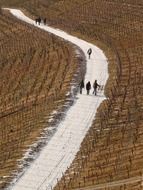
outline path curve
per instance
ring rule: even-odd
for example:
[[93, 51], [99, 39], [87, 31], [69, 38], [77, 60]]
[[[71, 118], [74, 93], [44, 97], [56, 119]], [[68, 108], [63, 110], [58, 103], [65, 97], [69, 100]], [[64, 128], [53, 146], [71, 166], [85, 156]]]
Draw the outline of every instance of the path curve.
[[[80, 149], [80, 145], [88, 130], [91, 126], [96, 113], [96, 111], [102, 101], [105, 99], [104, 92], [98, 92], [98, 95], [96, 97], [92, 95], [87, 96], [84, 91], [83, 94], [77, 96], [77, 99], [74, 104], [67, 112], [65, 118], [59, 125], [56, 132], [48, 143], [43, 149], [37, 159], [31, 163], [30, 167], [26, 170], [20, 178], [16, 179], [16, 182], [8, 189], [17, 190], [51, 190], [56, 184], [58, 179], [62, 178], [62, 175], [70, 165], [75, 157], [76, 153]], [[101, 84], [105, 85], [108, 78], [108, 67], [107, 60], [103, 52], [98, 48], [92, 44], [78, 38], [70, 35], [58, 29], [55, 29], [51, 27], [42, 25], [35, 25], [34, 21], [29, 18], [23, 14], [20, 10], [12, 9], [8, 9], [13, 15], [20, 19], [41, 29], [54, 34], [74, 44], [79, 47], [84, 53], [86, 57], [87, 63], [87, 68], [85, 78], [85, 82], [90, 81], [92, 85], [95, 79]], [[87, 54], [87, 49], [92, 48], [93, 52], [90, 59], [88, 59]]]

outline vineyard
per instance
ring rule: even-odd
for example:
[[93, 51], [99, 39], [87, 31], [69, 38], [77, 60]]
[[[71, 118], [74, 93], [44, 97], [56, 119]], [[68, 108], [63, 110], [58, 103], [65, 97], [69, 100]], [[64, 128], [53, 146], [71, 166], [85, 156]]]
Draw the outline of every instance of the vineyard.
[[[116, 190], [142, 190], [143, 162], [143, 68], [143, 24], [142, 20], [143, 16], [143, 3], [139, 0], [113, 0], [72, 0], [50, 1], [40, 0], [32, 1], [25, 1], [13, 2], [12, 6], [17, 6], [22, 8], [29, 16], [34, 17], [39, 15], [47, 18], [48, 24], [62, 29], [96, 44], [104, 50], [109, 62], [109, 70], [110, 76], [106, 86], [106, 92], [107, 100], [103, 102], [98, 111], [92, 127], [88, 132], [74, 161], [53, 190], [63, 190], [78, 189], [87, 190], [91, 189]], [[8, 176], [11, 170], [15, 168], [17, 160], [22, 157], [23, 152], [27, 146], [38, 136], [47, 122], [48, 116], [57, 106], [62, 104], [65, 98], [65, 93], [69, 88], [69, 84], [77, 67], [73, 54], [69, 53], [71, 49], [68, 45], [50, 35], [46, 34], [18, 21], [7, 14], [1, 14], [0, 26], [1, 38], [1, 61], [0, 65], [1, 69], [1, 79], [0, 83], [1, 87], [1, 107], [0, 154], [0, 176]], [[9, 178], [1, 178], [2, 185], [9, 181]], [[57, 96], [56, 91], [61, 95]], [[61, 79], [65, 83], [60, 83]]]
[[[108, 99], [101, 105], [92, 127], [87, 134], [73, 163], [56, 187], [55, 190], [84, 189], [125, 190], [137, 190], [142, 189], [142, 178], [143, 154], [142, 150], [143, 142], [143, 117], [142, 113], [143, 109], [143, 61], [143, 38], [142, 34], [143, 26], [142, 20], [143, 12], [143, 4], [138, 1], [129, 1], [128, 3], [124, 3], [117, 1], [81, 1], [84, 3], [76, 8], [76, 6], [70, 11], [63, 13], [68, 15], [63, 18], [69, 18], [77, 25], [73, 25], [68, 22], [67, 24], [71, 31], [71, 32], [75, 32], [87, 39], [99, 44], [102, 42], [107, 46], [106, 48], [101, 44], [108, 58], [110, 63], [109, 67], [110, 77], [107, 85], [106, 92]], [[66, 19], [64, 21], [60, 23], [66, 29]], [[132, 179], [132, 183], [128, 183], [129, 180]], [[139, 180], [133, 180], [137, 178]], [[123, 179], [129, 179], [126, 181]]]
[[[47, 123], [50, 118], [55, 117], [55, 120], [61, 117], [60, 111], [63, 109], [63, 105], [66, 100], [67, 106], [71, 104], [68, 93], [70, 90], [71, 85], [78, 81], [84, 69], [80, 70], [79, 58], [75, 56], [75, 47], [70, 47], [68, 43], [63, 42], [62, 40], [58, 39], [53, 36], [34, 28], [27, 24], [25, 24], [13, 17], [7, 11], [2, 11], [0, 15], [0, 71], [0, 189], [6, 186], [8, 182], [12, 179], [17, 170], [17, 165], [21, 164], [20, 160], [29, 146], [40, 138], [40, 137], [44, 132], [43, 130], [49, 126], [52, 126], [52, 123]], [[60, 114], [51, 115], [54, 110], [58, 110]], [[77, 71], [78, 73], [78, 78], [73, 77]], [[37, 151], [38, 147], [34, 147], [33, 151]]]
[[[98, 189], [102, 185], [101, 189], [112, 190], [110, 189], [137, 190], [142, 189], [142, 178], [143, 154], [142, 150], [143, 142], [143, 128], [143, 118], [142, 114], [143, 108], [143, 64], [142, 66], [143, 60], [143, 38], [142, 34], [143, 26], [142, 20], [143, 12], [143, 4], [139, 1], [132, 1], [132, 0], [124, 2], [114, 1], [96, 1], [62, 1], [52, 6], [51, 16], [47, 15], [50, 19], [51, 25], [61, 28], [97, 44], [103, 48], [110, 62], [109, 69], [110, 77], [106, 89], [106, 94], [108, 98], [100, 107], [99, 109], [92, 127], [87, 134], [73, 163], [61, 180], [60, 180], [54, 190], [83, 189]], [[53, 14], [53, 10], [57, 10], [58, 14], [57, 15]], [[110, 186], [110, 182], [112, 185], [112, 181], [118, 184]], [[127, 178], [127, 182], [123, 180]], [[37, 8], [39, 12], [41, 10]]]

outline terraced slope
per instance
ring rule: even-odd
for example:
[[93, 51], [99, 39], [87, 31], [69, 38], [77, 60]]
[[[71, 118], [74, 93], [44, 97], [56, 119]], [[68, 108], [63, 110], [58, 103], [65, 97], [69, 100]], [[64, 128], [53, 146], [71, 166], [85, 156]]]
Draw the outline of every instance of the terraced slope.
[[[75, 50], [66, 43], [46, 33], [32, 27], [19, 21], [10, 15], [4, 10], [0, 15], [0, 189], [6, 185], [12, 177], [17, 168], [17, 165], [20, 164], [20, 160], [23, 156], [26, 149], [40, 137], [44, 129], [49, 126], [48, 120], [51, 116], [52, 111], [56, 109], [61, 110], [67, 96], [66, 95], [70, 89], [71, 83], [75, 83], [73, 76], [78, 70], [80, 76], [79, 61], [75, 56]], [[35, 151], [39, 148], [38, 147], [34, 147]], [[55, 117], [60, 117], [59, 115], [55, 115]]]

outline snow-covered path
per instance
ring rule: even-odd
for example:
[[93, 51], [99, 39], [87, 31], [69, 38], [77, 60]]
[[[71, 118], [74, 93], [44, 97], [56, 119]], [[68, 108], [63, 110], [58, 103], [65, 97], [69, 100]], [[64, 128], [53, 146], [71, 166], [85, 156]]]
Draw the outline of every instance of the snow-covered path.
[[[16, 183], [11, 186], [10, 189], [15, 190], [51, 190], [56, 184], [58, 179], [60, 179], [62, 175], [72, 162], [76, 154], [80, 147], [80, 145], [88, 130], [91, 126], [96, 113], [96, 111], [102, 101], [105, 99], [104, 92], [99, 92], [97, 96], [92, 95], [87, 96], [85, 90], [82, 95], [78, 95], [74, 105], [67, 111], [65, 119], [58, 126], [57, 130], [51, 139], [48, 143], [43, 149], [37, 159], [31, 163], [31, 165], [16, 182]], [[18, 18], [35, 26], [41, 29], [54, 34], [76, 45], [81, 48], [85, 55], [87, 60], [87, 69], [85, 78], [85, 82], [90, 81], [92, 85], [96, 78], [99, 84], [105, 85], [108, 77], [108, 68], [107, 60], [105, 56], [101, 50], [92, 44], [85, 41], [72, 36], [64, 32], [57, 29], [52, 28], [48, 26], [40, 25], [35, 25], [34, 21], [27, 17], [19, 10], [13, 9], [9, 9], [12, 14]], [[87, 52], [88, 48], [92, 48], [93, 52], [90, 59], [88, 59]]]

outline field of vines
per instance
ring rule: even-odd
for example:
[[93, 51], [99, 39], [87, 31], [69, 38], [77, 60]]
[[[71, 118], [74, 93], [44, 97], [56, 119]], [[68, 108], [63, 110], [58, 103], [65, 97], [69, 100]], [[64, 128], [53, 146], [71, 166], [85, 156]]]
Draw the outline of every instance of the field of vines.
[[[58, 2], [54, 1], [54, 3], [47, 7], [48, 11], [47, 16], [49, 20], [50, 24], [68, 31], [96, 44], [100, 46], [105, 52], [109, 61], [109, 70], [110, 76], [106, 88], [106, 92], [107, 100], [103, 102], [99, 109], [92, 127], [91, 128], [82, 143], [81, 148], [70, 168], [67, 168], [66, 172], [53, 190], [64, 190], [77, 189], [86, 190], [90, 189], [117, 190], [142, 190], [143, 164], [143, 79], [143, 24], [142, 20], [143, 16], [143, 3], [139, 0], [114, 1], [110, 0], [84, 0], [78, 1], [74, 0], [70, 1], [63, 0]], [[37, 9], [38, 15], [43, 8], [42, 5], [47, 2], [41, 0]]]
[[[72, 83], [75, 83], [74, 75], [79, 71], [78, 75], [80, 78], [80, 60], [75, 54], [75, 48], [55, 37], [20, 21], [13, 17], [6, 11], [1, 11], [0, 16], [0, 190], [5, 187], [15, 174], [17, 170], [17, 166], [21, 164], [21, 159], [30, 145], [37, 141], [44, 132], [44, 129], [53, 125], [47, 122], [52, 117], [51, 113], [55, 110], [62, 110], [65, 100], [68, 106], [68, 94]], [[59, 119], [60, 115], [55, 115], [54, 117]], [[38, 147], [34, 147], [33, 151], [37, 151]], [[78, 83], [78, 78], [75, 79]]]
[[[72, 189], [85, 190], [94, 190], [98, 189], [107, 190], [142, 190], [143, 164], [143, 63], [143, 2], [140, 0], [51, 0], [48, 1], [44, 0], [19, 1], [19, 3], [15, 0], [13, 4], [6, 0], [1, 5], [9, 5], [21, 7], [27, 13], [32, 17], [39, 16], [47, 18], [47, 22], [51, 25], [62, 29], [94, 43], [103, 49], [109, 61], [109, 70], [110, 76], [106, 86], [106, 92], [107, 99], [101, 105], [91, 128], [88, 132], [74, 161], [63, 176], [58, 182], [54, 190], [68, 190]], [[5, 76], [1, 88], [2, 89], [1, 96], [2, 130], [0, 131], [1, 139], [6, 139], [6, 142], [0, 141], [1, 145], [0, 154], [0, 175], [7, 176], [9, 169], [15, 167], [14, 161], [18, 160], [21, 156], [25, 148], [37, 134], [41, 129], [41, 124], [45, 125], [46, 119], [48, 114], [57, 104], [57, 102], [50, 104], [48, 98], [54, 93], [54, 89], [57, 84], [55, 80], [45, 80], [46, 71], [50, 71], [50, 60], [47, 65], [43, 62], [51, 59], [48, 52], [66, 57], [69, 51], [69, 46], [62, 43], [58, 43], [54, 38], [43, 33], [43, 41], [41, 38], [41, 32], [21, 23], [15, 21], [1, 16], [3, 19], [0, 20], [1, 28], [1, 35], [7, 36], [1, 42], [1, 60], [2, 76]], [[77, 66], [68, 67], [70, 76], [67, 80], [70, 81]], [[9, 29], [3, 30], [7, 26], [6, 22], [13, 22]], [[59, 63], [56, 68], [60, 67], [59, 58], [53, 62]], [[29, 80], [28, 76], [31, 77], [34, 72], [34, 80]], [[61, 98], [65, 91], [60, 89]], [[43, 47], [49, 49], [43, 52]], [[1, 180], [7, 182], [7, 177]], [[70, 62], [74, 63], [71, 55]], [[10, 133], [3, 133], [9, 129]], [[55, 74], [50, 72], [52, 77]], [[66, 61], [62, 59], [66, 66]], [[36, 65], [35, 60], [39, 60]], [[50, 83], [53, 88], [49, 87]], [[61, 73], [66, 67], [65, 65]]]

